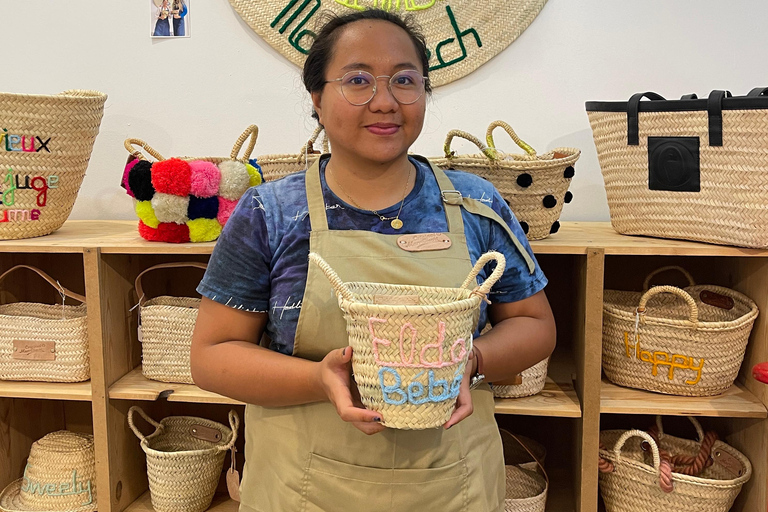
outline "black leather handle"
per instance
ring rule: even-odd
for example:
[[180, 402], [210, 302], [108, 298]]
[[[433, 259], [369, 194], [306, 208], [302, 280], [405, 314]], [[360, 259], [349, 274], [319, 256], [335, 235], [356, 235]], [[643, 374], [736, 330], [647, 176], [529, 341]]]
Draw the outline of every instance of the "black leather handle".
[[747, 97], [753, 97], [768, 96], [768, 87], [759, 87], [752, 89], [747, 95]]
[[628, 129], [627, 133], [628, 145], [639, 145], [639, 120], [638, 116], [640, 100], [645, 97], [653, 101], [664, 100], [666, 99], [655, 92], [635, 93], [629, 100], [627, 104], [627, 115]]
[[698, 99], [698, 97], [696, 93], [689, 93], [691, 94], [686, 94], [682, 96], [681, 95], [681, 100], [687, 100]]
[[708, 98], [707, 108], [708, 112], [709, 146], [723, 146], [722, 119], [722, 100], [727, 97], [733, 97], [729, 91], [717, 90], [713, 90], [710, 94]]

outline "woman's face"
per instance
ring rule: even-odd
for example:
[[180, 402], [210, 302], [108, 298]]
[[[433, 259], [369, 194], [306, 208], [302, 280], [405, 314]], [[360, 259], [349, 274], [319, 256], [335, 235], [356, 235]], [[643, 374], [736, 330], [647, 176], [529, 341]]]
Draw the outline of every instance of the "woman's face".
[[[371, 102], [361, 106], [352, 105], [342, 95], [340, 82], [327, 83], [321, 93], [312, 93], [313, 104], [332, 146], [334, 155], [341, 153], [348, 157], [362, 158], [377, 163], [389, 163], [405, 155], [420, 133], [425, 118], [426, 94], [410, 105], [399, 104], [388, 90], [388, 78], [379, 78], [376, 93]], [[342, 27], [326, 70], [325, 81], [340, 78], [348, 71], [364, 70], [375, 76], [392, 75], [401, 70], [414, 69], [423, 72], [415, 46], [406, 32], [394, 24], [379, 20], [360, 20]]]

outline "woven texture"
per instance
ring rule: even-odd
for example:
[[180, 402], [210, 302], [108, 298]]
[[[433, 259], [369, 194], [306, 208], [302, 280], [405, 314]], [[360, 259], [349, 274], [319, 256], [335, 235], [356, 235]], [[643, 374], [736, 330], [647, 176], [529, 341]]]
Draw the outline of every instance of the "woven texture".
[[[203, 512], [209, 507], [220, 479], [227, 450], [231, 449], [236, 440], [240, 419], [234, 411], [229, 412], [230, 428], [217, 422], [198, 417], [176, 416], [167, 417], [158, 423], [151, 419], [139, 408], [134, 406], [129, 410], [128, 417], [129, 425], [141, 441], [141, 447], [146, 455], [149, 486], [152, 505], [156, 512]], [[156, 428], [155, 432], [145, 438], [134, 424], [134, 415], [137, 412]], [[220, 435], [219, 441], [212, 441], [195, 437], [194, 432], [197, 426], [217, 431]]]
[[0, 93], [0, 115], [5, 129], [0, 136], [0, 187], [3, 197], [3, 211], [0, 216], [8, 222], [0, 222], [0, 239], [19, 239], [47, 235], [60, 228], [70, 214], [86, 171], [95, 139], [98, 133], [107, 95], [96, 91], [71, 90], [55, 95], [37, 95]]
[[491, 386], [494, 396], [501, 398], [514, 398], [530, 396], [540, 393], [543, 389], [546, 381], [549, 357], [522, 372], [522, 383], [518, 385], [497, 385], [492, 383]]
[[453, 0], [449, 3], [432, 0], [317, 0], [300, 2], [296, 0], [229, 0], [242, 19], [270, 45], [296, 65], [302, 65], [320, 27], [319, 21], [323, 12], [329, 11], [341, 15], [372, 7], [377, 7], [402, 14], [412, 14], [425, 35], [430, 56], [430, 78], [435, 88], [466, 76], [510, 45], [533, 21], [545, 4], [547, 0], [490, 0], [481, 5], [469, 0]]
[[[446, 288], [359, 282], [343, 283], [333, 269], [317, 254], [310, 252], [310, 261], [318, 265], [328, 278], [336, 293], [347, 324], [349, 343], [353, 348], [352, 365], [355, 379], [364, 407], [382, 413], [384, 426], [401, 429], [426, 429], [442, 426], [451, 416], [472, 344], [472, 334], [477, 326], [480, 302], [504, 271], [505, 259], [500, 253], [490, 252], [481, 257], [461, 288]], [[496, 260], [496, 266], [490, 277], [475, 292], [477, 275], [484, 264]], [[416, 305], [388, 305], [381, 297], [394, 302], [403, 297], [416, 298]], [[439, 400], [430, 400], [435, 396], [442, 396]]]
[[[260, 156], [255, 159], [262, 171], [265, 181], [274, 181], [294, 173], [307, 169], [313, 165], [316, 160], [320, 157], [320, 153], [315, 150], [314, 146], [319, 136], [324, 133], [321, 127], [317, 127], [306, 145], [301, 148], [297, 154], [272, 154]], [[329, 144], [327, 138], [323, 137], [322, 143], [323, 153], [330, 153]]]
[[542, 445], [528, 438], [510, 433], [504, 429], [500, 429], [504, 450], [506, 490], [505, 494], [504, 507], [505, 512], [545, 512], [548, 489], [548, 478], [543, 466], [544, 457], [547, 453]]

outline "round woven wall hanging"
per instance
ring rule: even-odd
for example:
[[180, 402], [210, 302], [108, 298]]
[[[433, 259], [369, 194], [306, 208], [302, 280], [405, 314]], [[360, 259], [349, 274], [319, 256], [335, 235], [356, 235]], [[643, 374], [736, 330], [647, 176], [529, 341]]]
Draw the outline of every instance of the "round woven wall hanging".
[[229, 0], [231, 4], [252, 29], [273, 47], [294, 63], [301, 66], [314, 40], [320, 15], [324, 11], [331, 11], [340, 15], [368, 8], [379, 8], [398, 13], [414, 15], [426, 36], [430, 57], [430, 78], [434, 87], [449, 83], [467, 75], [499, 53], [514, 41], [531, 23], [548, 0]]

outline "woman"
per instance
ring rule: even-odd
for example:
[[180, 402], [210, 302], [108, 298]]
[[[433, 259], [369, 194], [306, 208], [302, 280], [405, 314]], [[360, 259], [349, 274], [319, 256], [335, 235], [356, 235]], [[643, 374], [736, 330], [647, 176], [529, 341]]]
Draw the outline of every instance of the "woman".
[[163, 0], [162, 3], [157, 12], [157, 18], [153, 34], [153, 36], [160, 37], [170, 36], [170, 26], [169, 19], [170, 9], [168, 0]]
[[188, 13], [188, 9], [185, 0], [173, 0], [173, 3], [171, 12], [173, 15], [173, 36], [185, 36], [185, 17]]
[[[305, 63], [303, 76], [319, 122], [324, 126], [334, 152], [306, 171], [249, 190], [239, 203], [216, 246], [205, 277], [198, 289], [203, 296], [192, 344], [192, 374], [199, 387], [254, 404], [246, 406], [246, 465], [241, 486], [241, 512], [302, 511], [387, 511], [496, 512], [502, 510], [505, 484], [501, 442], [494, 418], [493, 396], [486, 382], [470, 392], [470, 382], [483, 374], [493, 382], [509, 378], [548, 356], [554, 348], [555, 326], [543, 289], [547, 281], [533, 259], [518, 222], [490, 183], [467, 173], [434, 171], [425, 160], [407, 154], [422, 129], [428, 88], [428, 52], [423, 38], [401, 18], [380, 10], [366, 10], [330, 20], [318, 34]], [[481, 327], [488, 317], [495, 328], [477, 340], [464, 376], [454, 412], [443, 428], [415, 431], [384, 428], [380, 412], [363, 409], [350, 373], [352, 355], [340, 310], [327, 281], [315, 265], [308, 266], [308, 251], [318, 252], [346, 281], [358, 280], [458, 287], [478, 257], [492, 248], [507, 256], [507, 270], [490, 294], [493, 304], [481, 313]], [[397, 238], [404, 233], [446, 233], [453, 243], [447, 250], [410, 253], [398, 248]], [[457, 190], [465, 197], [493, 197], [492, 205], [458, 197]], [[522, 251], [516, 251], [511, 234], [522, 240]]]

